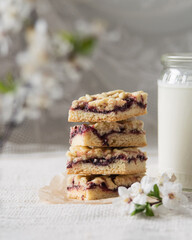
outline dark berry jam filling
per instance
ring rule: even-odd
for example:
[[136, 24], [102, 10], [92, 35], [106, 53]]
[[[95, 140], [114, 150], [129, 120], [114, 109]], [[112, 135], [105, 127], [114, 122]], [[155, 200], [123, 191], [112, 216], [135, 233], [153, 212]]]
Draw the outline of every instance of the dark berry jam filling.
[[[97, 185], [95, 183], [91, 182], [90, 181], [87, 185], [87, 187], [83, 188], [84, 189], [82, 190], [95, 189], [97, 187], [101, 188], [103, 192], [104, 191], [108, 191], [115, 192], [117, 191], [117, 188], [113, 189], [106, 188], [108, 187], [106, 185], [103, 181], [101, 184]], [[72, 185], [74, 186], [67, 187], [68, 192], [69, 191], [75, 189], [78, 191], [79, 189], [83, 189], [82, 188], [80, 185]]]
[[77, 190], [82, 189], [82, 186], [78, 185], [71, 184], [73, 185], [69, 187], [67, 187], [68, 192], [69, 191], [75, 189]]
[[129, 131], [131, 132], [129, 133], [133, 134], [138, 135], [145, 132], [141, 131], [143, 130], [133, 129]]
[[70, 139], [71, 139], [78, 134], [82, 134], [89, 131], [93, 129], [94, 130], [96, 131], [94, 128], [85, 124], [81, 124], [83, 125], [73, 127], [72, 129], [73, 129], [70, 133]]
[[136, 160], [140, 159], [138, 160], [142, 161], [146, 161], [147, 159], [144, 154], [139, 154], [135, 157], [131, 157], [127, 158], [127, 156], [123, 154], [120, 154], [120, 155], [112, 157], [108, 159], [102, 158], [92, 158], [84, 160], [76, 161], [78, 162], [73, 162], [71, 161], [67, 163], [67, 168], [72, 168], [74, 165], [82, 162], [86, 164], [86, 163], [90, 163], [96, 166], [106, 166], [110, 164], [115, 162], [118, 159], [122, 159], [128, 162], [129, 164], [132, 160], [133, 161], [136, 163]]
[[[124, 134], [125, 132], [125, 128], [123, 127], [118, 131], [112, 130], [109, 132], [102, 135], [98, 133], [98, 131], [93, 127], [85, 124], [81, 124], [83, 125], [73, 127], [73, 129], [70, 134], [70, 144], [72, 144], [72, 138], [78, 134], [83, 134], [89, 131], [93, 131], [91, 132], [96, 135], [102, 142], [102, 145], [105, 146], [109, 146], [108, 141], [108, 136], [115, 133], [120, 133]], [[142, 130], [134, 129], [129, 131], [131, 132], [129, 133], [136, 134], [142, 134], [143, 132]]]
[[99, 187], [103, 190], [101, 191], [117, 191], [117, 188], [116, 188], [112, 190], [108, 188], [105, 182], [101, 182], [99, 185], [92, 182], [88, 182], [87, 184], [87, 188], [85, 189], [93, 189], [97, 187]]
[[112, 110], [98, 110], [98, 108], [93, 106], [89, 106], [89, 103], [87, 102], [81, 102], [83, 103], [75, 108], [72, 108], [71, 106], [71, 110], [82, 110], [86, 112], [90, 112], [99, 113], [107, 114], [113, 112], [117, 113], [119, 111], [123, 112], [130, 108], [134, 104], [138, 105], [139, 107], [145, 109], [147, 105], [148, 104], [144, 104], [144, 100], [142, 96], [141, 95], [141, 100], [139, 103], [134, 97], [130, 97], [126, 99], [123, 99], [127, 102], [122, 106], [114, 106], [114, 109]]
[[[110, 189], [108, 188], [105, 182], [101, 182], [100, 184], [96, 184], [92, 182], [88, 182], [86, 188], [85, 186], [84, 190], [89, 189], [96, 189], [94, 188], [98, 187], [102, 189], [102, 191], [107, 191], [116, 192], [118, 188]], [[67, 188], [68, 191], [75, 189], [78, 190], [83, 188], [83, 187], [79, 185], [75, 185], [73, 184], [72, 186], [68, 187]], [[130, 186], [126, 186], [127, 188]]]
[[105, 146], [109, 146], [108, 141], [108, 136], [115, 133], [125, 133], [125, 128], [120, 128], [120, 131], [115, 131], [113, 130], [109, 132], [102, 135], [98, 133], [98, 132], [94, 127], [86, 125], [87, 124], [83, 124], [79, 126], [75, 126], [73, 129], [73, 130], [70, 134], [70, 144], [72, 143], [71, 141], [73, 137], [77, 135], [78, 134], [82, 134], [89, 131], [93, 131], [91, 132], [96, 135], [102, 142], [102, 145]]

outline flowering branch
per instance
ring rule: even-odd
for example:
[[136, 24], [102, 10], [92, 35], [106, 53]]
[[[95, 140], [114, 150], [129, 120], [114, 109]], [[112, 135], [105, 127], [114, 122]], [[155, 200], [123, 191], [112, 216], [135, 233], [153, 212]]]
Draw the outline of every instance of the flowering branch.
[[7, 142], [13, 130], [26, 119], [36, 119], [40, 118], [42, 111], [50, 109], [56, 101], [62, 99], [67, 92], [64, 86], [66, 82], [70, 81], [75, 83], [81, 79], [83, 72], [91, 69], [93, 60], [91, 55], [97, 42], [103, 34], [105, 29], [103, 23], [95, 21], [91, 23], [78, 20], [75, 33], [63, 31], [59, 33], [55, 33], [50, 30], [47, 22], [39, 17], [39, 12], [34, 0], [5, 0], [0, 2], [0, 56], [6, 57], [10, 51], [16, 36], [20, 36], [25, 42], [25, 49], [16, 53], [17, 77], [9, 74], [0, 81], [0, 124], [3, 124], [3, 130], [0, 135], [0, 152], [6, 140]]
[[147, 216], [155, 216], [156, 210], [157, 208], [161, 207], [162, 210], [168, 209], [171, 210], [178, 210], [181, 206], [185, 206], [188, 201], [187, 197], [182, 193], [182, 184], [175, 182], [176, 178], [175, 175], [169, 176], [165, 173], [158, 179], [157, 179], [146, 176], [143, 177], [140, 183], [136, 182], [137, 183], [132, 184], [130, 188], [120, 187], [118, 189], [119, 194], [119, 198], [114, 201], [114, 204], [119, 206], [120, 205], [125, 207], [127, 213], [132, 216], [138, 214], [144, 214]]
[[[62, 99], [64, 95], [64, 83], [68, 81], [79, 81], [84, 70], [90, 70], [91, 62], [90, 56], [93, 50], [101, 32], [95, 23], [89, 23], [85, 25], [82, 21], [75, 34], [62, 30], [59, 34], [50, 32], [47, 22], [43, 19], [39, 18], [36, 7], [32, 0], [7, 0], [0, 3], [0, 55], [4, 56], [8, 55], [10, 43], [13, 35], [19, 33], [24, 37], [26, 44], [26, 49], [16, 54], [16, 62], [19, 69], [17, 82], [9, 73], [0, 83], [0, 100], [1, 104], [0, 109], [1, 114], [0, 118], [0, 122], [7, 126], [13, 122], [17, 125], [27, 118], [32, 119], [40, 118], [42, 110], [47, 110], [58, 100]], [[86, 29], [86, 33], [82, 31]]]
[[153, 206], [158, 207], [162, 205], [162, 198], [160, 197], [160, 193], [159, 188], [157, 184], [156, 183], [153, 187], [153, 191], [152, 189], [147, 195], [149, 197], [147, 202], [143, 205], [137, 204], [135, 204], [135, 209], [131, 214], [132, 216], [139, 213], [144, 212], [146, 216], [154, 216], [154, 213], [151, 207]]

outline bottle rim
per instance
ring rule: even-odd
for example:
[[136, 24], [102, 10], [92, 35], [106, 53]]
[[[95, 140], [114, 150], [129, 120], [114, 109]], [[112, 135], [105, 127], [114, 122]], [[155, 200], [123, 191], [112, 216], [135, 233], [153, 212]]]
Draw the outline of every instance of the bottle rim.
[[174, 54], [169, 53], [171, 54], [166, 54], [162, 55], [161, 59], [161, 63], [165, 66], [172, 66], [176, 65], [178, 66], [179, 64], [183, 65], [192, 63], [192, 53], [172, 53]]

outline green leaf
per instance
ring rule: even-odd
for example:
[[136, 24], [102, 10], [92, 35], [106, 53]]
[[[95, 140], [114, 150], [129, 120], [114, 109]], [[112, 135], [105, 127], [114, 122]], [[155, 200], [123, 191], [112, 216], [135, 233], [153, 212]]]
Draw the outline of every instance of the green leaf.
[[146, 207], [146, 205], [135, 204], [135, 209], [131, 214], [131, 216], [135, 215], [144, 211]]
[[96, 42], [96, 38], [93, 36], [87, 36], [83, 37], [78, 35], [73, 34], [63, 31], [60, 34], [61, 38], [65, 41], [69, 42], [72, 46], [72, 51], [71, 55], [75, 56], [76, 55], [78, 54], [83, 55], [87, 55], [91, 53], [94, 47]]
[[153, 188], [154, 188], [154, 192], [156, 197], [159, 198], [160, 198], [160, 194], [158, 185], [156, 183]]
[[146, 205], [146, 211], [145, 212], [146, 216], [154, 216], [154, 213], [150, 205], [151, 204], [147, 202]]
[[151, 197], [155, 197], [154, 192], [152, 191], [150, 191], [147, 196]]
[[79, 46], [77, 43], [77, 47], [79, 47], [75, 49], [77, 53], [80, 53], [84, 55], [87, 55], [91, 53], [94, 47], [96, 40], [95, 38], [91, 37], [87, 37], [83, 39], [79, 42]]
[[156, 208], [162, 205], [162, 202], [158, 203], [154, 205]]
[[4, 93], [3, 94], [7, 93], [12, 92], [16, 89], [16, 85], [12, 74], [9, 73], [9, 75], [8, 73], [4, 80], [0, 80], [0, 93]]
[[62, 40], [67, 41], [71, 43], [73, 43], [75, 40], [75, 35], [72, 34], [68, 32], [64, 31], [62, 31], [62, 33], [61, 31], [59, 35], [61, 36]]
[[150, 191], [148, 195], [150, 197], [154, 197], [158, 199], [158, 200], [162, 200], [161, 196], [160, 198], [160, 193], [159, 188], [157, 184], [155, 184], [153, 188], [153, 191]]

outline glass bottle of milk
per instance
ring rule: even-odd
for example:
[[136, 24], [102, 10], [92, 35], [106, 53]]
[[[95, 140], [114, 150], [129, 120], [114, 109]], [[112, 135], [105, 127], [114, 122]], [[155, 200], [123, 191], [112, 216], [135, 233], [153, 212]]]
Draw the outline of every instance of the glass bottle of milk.
[[160, 172], [174, 172], [177, 178], [183, 185], [184, 189], [192, 189], [192, 53], [190, 54], [162, 55], [162, 62], [164, 69], [163, 77], [158, 82], [158, 143], [159, 165]]

